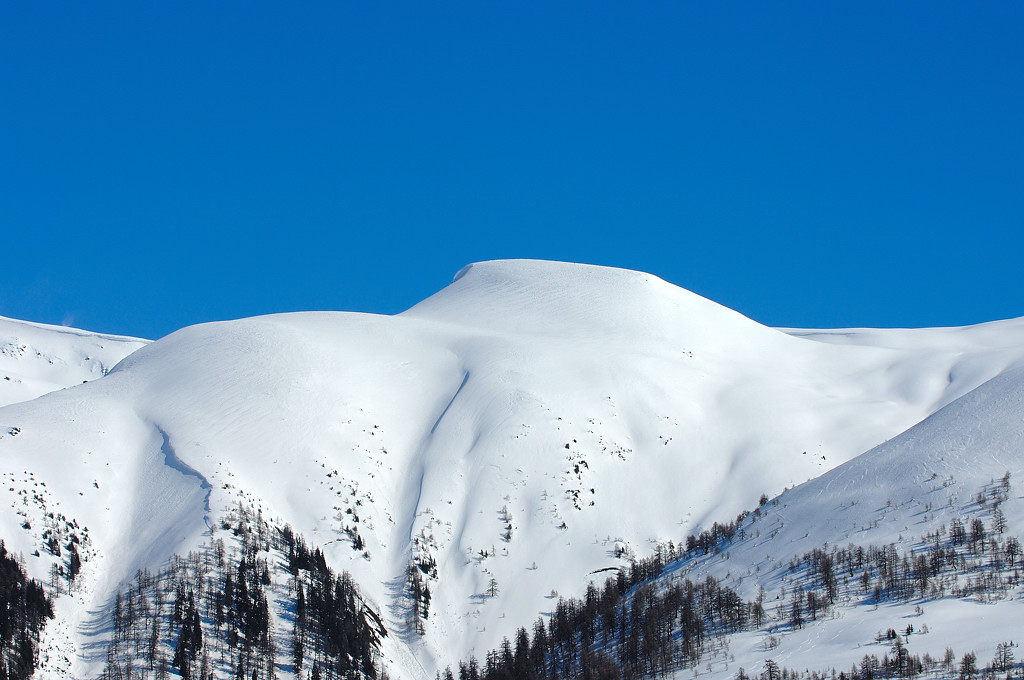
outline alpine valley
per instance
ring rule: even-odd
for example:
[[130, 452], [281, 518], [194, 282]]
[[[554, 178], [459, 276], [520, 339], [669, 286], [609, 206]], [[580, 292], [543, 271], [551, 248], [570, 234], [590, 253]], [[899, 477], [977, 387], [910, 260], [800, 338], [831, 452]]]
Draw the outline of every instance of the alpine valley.
[[0, 518], [1, 680], [20, 678], [397, 678], [745, 678], [1022, 677], [1024, 488], [1024, 318], [960, 328], [817, 330], [773, 329], [648, 274], [602, 267], [537, 261], [490, 261], [466, 266], [448, 287], [397, 316], [334, 312], [283, 314], [187, 327], [154, 342], [0, 319]]

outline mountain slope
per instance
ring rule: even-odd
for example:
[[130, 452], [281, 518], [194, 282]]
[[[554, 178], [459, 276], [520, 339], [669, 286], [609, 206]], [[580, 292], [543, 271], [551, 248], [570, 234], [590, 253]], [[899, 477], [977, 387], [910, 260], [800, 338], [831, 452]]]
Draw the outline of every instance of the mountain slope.
[[[349, 571], [394, 633], [384, 643], [393, 677], [428, 677], [447, 663], [487, 649], [550, 606], [549, 592], [577, 592], [589, 572], [623, 564], [617, 555], [646, 555], [658, 540], [673, 539], [752, 505], [758, 497], [813, 478], [894, 437], [1024, 358], [1024, 326], [1019, 319], [967, 328], [908, 331], [808, 332], [774, 330], [650, 275], [607, 268], [546, 262], [498, 261], [464, 268], [452, 285], [397, 317], [341, 313], [284, 314], [186, 328], [133, 352], [103, 379], [0, 410], [1, 433], [0, 454], [9, 473], [0, 497], [18, 511], [0, 518], [0, 534], [42, 579], [56, 559], [40, 549], [46, 514], [57, 511], [88, 527], [91, 550], [77, 594], [58, 601], [68, 641], [77, 647], [69, 668], [76, 678], [96, 675], [104, 658], [81, 634], [102, 615], [116, 588], [142, 568], [156, 568], [174, 553], [185, 554], [240, 501], [288, 524], [323, 548], [330, 564]], [[405, 575], [412, 563], [438, 565], [428, 582], [433, 598], [422, 636], [415, 634]]]
[[[700, 585], [711, 576], [749, 601], [762, 601], [767, 611], [762, 621], [726, 636], [725, 653], [709, 645], [699, 662], [710, 677], [731, 678], [742, 668], [756, 676], [767, 659], [796, 671], [846, 671], [869, 655], [880, 658], [892, 653], [896, 639], [885, 630], [899, 631], [899, 643], [919, 658], [942, 659], [947, 649], [976, 654], [979, 669], [999, 655], [999, 647], [1018, 638], [1022, 587], [1020, 572], [1020, 537], [1024, 524], [1024, 496], [1019, 492], [1024, 464], [1024, 363], [1019, 363], [946, 406], [909, 430], [827, 473], [779, 496], [739, 522], [734, 533], [707, 553], [698, 548], [668, 563], [653, 584], [661, 593], [687, 579]], [[803, 604], [803, 623], [793, 625], [797, 589], [803, 597], [817, 596], [818, 615]], [[875, 561], [888, 561], [892, 577], [878, 570]], [[831, 598], [823, 573], [836, 575]]]
[[146, 341], [133, 338], [97, 334], [70, 328], [31, 323], [0, 317], [0, 406], [28, 400], [49, 392], [101, 377], [127, 355], [144, 345]]

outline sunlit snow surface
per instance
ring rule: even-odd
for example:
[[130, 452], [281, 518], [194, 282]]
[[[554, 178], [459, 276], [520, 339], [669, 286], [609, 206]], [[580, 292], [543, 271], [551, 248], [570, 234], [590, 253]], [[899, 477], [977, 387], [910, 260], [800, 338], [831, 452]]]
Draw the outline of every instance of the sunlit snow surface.
[[0, 317], [0, 406], [29, 400], [52, 391], [100, 378], [123, 358], [143, 345], [147, 341], [132, 338], [91, 333], [75, 329], [20, 321]]
[[[753, 507], [759, 497], [814, 479], [780, 498], [791, 518], [773, 542], [753, 547], [743, 560], [781, 559], [818, 541], [842, 542], [880, 503], [921, 493], [921, 481], [935, 473], [971, 482], [1011, 472], [1022, 480], [1020, 433], [1024, 319], [950, 329], [809, 331], [772, 329], [648, 274], [600, 267], [533, 261], [497, 261], [469, 266], [445, 289], [397, 317], [337, 312], [285, 314], [189, 327], [134, 351], [101, 379], [0, 409], [1, 500], [13, 509], [0, 516], [0, 536], [45, 581], [51, 558], [34, 556], [40, 535], [22, 524], [54, 509], [88, 526], [97, 555], [85, 565], [83, 590], [57, 604], [63, 621], [49, 634], [65, 636], [75, 677], [96, 675], [104, 660], [87, 633], [122, 581], [196, 545], [225, 510], [242, 499], [323, 547], [333, 567], [348, 570], [394, 631], [384, 647], [392, 677], [420, 679], [473, 652], [479, 656], [553, 606], [552, 591], [577, 596], [593, 571], [621, 564], [612, 551], [626, 546], [642, 557], [660, 540], [680, 540], [695, 529]], [[400, 592], [406, 568], [417, 550], [430, 552], [440, 568], [424, 638], [405, 633], [405, 604]], [[356, 551], [341, 530], [345, 509], [357, 507], [365, 552]], [[1008, 515], [1013, 532], [1024, 526], [1019, 504]], [[512, 540], [504, 541], [503, 507], [512, 515]], [[500, 584], [500, 597], [482, 597], [492, 577]], [[863, 500], [850, 512], [835, 511], [853, 495]], [[849, 619], [847, 627], [876, 625]], [[44, 500], [18, 494], [29, 488]]]

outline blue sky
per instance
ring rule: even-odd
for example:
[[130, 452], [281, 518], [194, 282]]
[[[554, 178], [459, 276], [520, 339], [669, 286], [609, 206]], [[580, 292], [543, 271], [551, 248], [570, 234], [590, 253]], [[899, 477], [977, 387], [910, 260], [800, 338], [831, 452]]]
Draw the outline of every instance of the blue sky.
[[0, 0], [0, 221], [5, 245], [0, 277], [0, 315], [155, 338], [188, 324], [274, 312], [322, 309], [396, 313], [441, 288], [468, 261], [523, 257], [577, 261], [646, 270], [768, 324], [807, 327], [956, 325], [1024, 315], [1020, 261], [1024, 244], [1024, 4], [948, 2], [652, 2], [22, 3]]

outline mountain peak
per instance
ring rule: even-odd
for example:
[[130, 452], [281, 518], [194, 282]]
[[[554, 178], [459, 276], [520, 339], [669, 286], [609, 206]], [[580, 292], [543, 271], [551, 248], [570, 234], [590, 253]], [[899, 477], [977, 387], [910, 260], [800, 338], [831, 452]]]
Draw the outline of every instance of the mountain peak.
[[645, 339], [692, 343], [714, 327], [715, 343], [741, 329], [766, 336], [781, 335], [729, 309], [647, 273], [605, 266], [537, 260], [496, 260], [470, 264], [458, 271], [450, 285], [406, 311], [401, 315], [473, 327], [492, 332], [575, 337], [601, 335], [635, 341]]

